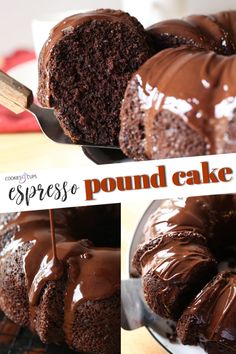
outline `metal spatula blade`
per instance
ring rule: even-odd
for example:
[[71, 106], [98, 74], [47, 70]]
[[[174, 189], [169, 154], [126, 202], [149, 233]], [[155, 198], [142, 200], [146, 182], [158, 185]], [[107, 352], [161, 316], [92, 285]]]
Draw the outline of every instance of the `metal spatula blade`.
[[111, 146], [107, 146], [91, 144], [87, 142], [82, 142], [75, 144], [65, 135], [59, 123], [54, 114], [54, 110], [40, 107], [33, 102], [33, 94], [31, 90], [2, 71], [0, 71], [0, 104], [11, 110], [13, 112], [17, 114], [27, 111], [33, 114], [39, 125], [43, 133], [50, 139], [57, 143], [67, 144], [80, 145], [91, 147], [95, 147], [113, 149], [119, 149], [119, 147]]
[[123, 329], [130, 330], [145, 326], [153, 330], [160, 335], [165, 338], [173, 334], [175, 330], [176, 323], [174, 321], [165, 319], [157, 315], [149, 308], [144, 299], [142, 287], [142, 282], [140, 278], [131, 278], [126, 280], [122, 280], [121, 291], [121, 325]]
[[48, 109], [42, 108], [33, 103], [28, 109], [28, 111], [34, 115], [42, 131], [47, 137], [55, 142], [59, 143], [68, 144], [72, 144], [71, 140], [65, 135], [63, 131], [54, 114], [54, 110], [52, 109]]
[[152, 312], [144, 300], [141, 283], [141, 278], [130, 278], [132, 279], [122, 280], [121, 293], [121, 324], [123, 329], [130, 330], [136, 329], [143, 326], [156, 326], [161, 318]]

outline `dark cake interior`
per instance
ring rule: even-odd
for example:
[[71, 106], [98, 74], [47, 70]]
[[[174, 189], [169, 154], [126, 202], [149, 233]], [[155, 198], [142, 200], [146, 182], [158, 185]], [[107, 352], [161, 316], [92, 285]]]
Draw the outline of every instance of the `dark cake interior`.
[[207, 16], [199, 15], [189, 16], [181, 20], [170, 20], [157, 23], [145, 30], [137, 20], [124, 12], [107, 9], [101, 9], [94, 11], [78, 14], [67, 18], [54, 27], [40, 54], [38, 99], [43, 106], [54, 108], [57, 117], [64, 131], [74, 143], [119, 147], [129, 157], [136, 160], [154, 159], [235, 152], [236, 148], [235, 86], [232, 80], [236, 66], [235, 56], [236, 50], [235, 29], [236, 11], [227, 11]]
[[146, 33], [141, 25], [136, 19], [121, 11], [109, 10], [98, 10], [92, 12], [71, 16], [59, 24], [53, 29], [47, 42], [42, 50], [39, 61], [39, 85], [38, 98], [42, 105], [54, 108], [57, 117], [63, 129], [73, 142], [98, 144], [99, 145], [118, 146], [118, 137], [120, 126], [119, 115], [121, 103], [128, 81], [135, 70], [151, 56], [152, 52], [149, 45]]

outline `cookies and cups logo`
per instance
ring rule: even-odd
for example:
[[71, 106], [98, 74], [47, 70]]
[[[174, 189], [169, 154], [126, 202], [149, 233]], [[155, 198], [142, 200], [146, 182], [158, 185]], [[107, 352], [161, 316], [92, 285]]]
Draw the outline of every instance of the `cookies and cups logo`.
[[29, 174], [25, 172], [26, 173], [20, 174], [22, 175], [7, 176], [5, 177], [5, 181], [12, 182], [12, 181], [16, 181], [20, 184], [24, 184], [27, 180], [33, 180], [37, 179], [37, 175], [35, 174]]

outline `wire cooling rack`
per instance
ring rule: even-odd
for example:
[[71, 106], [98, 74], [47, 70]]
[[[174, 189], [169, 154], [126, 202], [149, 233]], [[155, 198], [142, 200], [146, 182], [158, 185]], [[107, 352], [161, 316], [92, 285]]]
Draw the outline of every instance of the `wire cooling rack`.
[[5, 317], [3, 313], [0, 312], [0, 354], [75, 354], [75, 352], [69, 349], [65, 346], [48, 345], [44, 345], [35, 334], [34, 336], [30, 331], [15, 324]]

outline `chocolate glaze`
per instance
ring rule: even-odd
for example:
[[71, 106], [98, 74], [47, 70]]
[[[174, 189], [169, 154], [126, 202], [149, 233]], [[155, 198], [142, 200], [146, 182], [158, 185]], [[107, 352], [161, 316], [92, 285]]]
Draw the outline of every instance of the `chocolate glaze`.
[[[80, 303], [89, 300], [95, 300], [104, 299], [109, 297], [119, 290], [120, 282], [120, 254], [118, 249], [110, 248], [95, 248], [89, 240], [80, 240], [78, 241], [71, 237], [68, 225], [60, 221], [60, 211], [54, 211], [58, 215], [55, 221], [55, 232], [50, 230], [50, 220], [48, 211], [38, 211], [36, 212], [26, 212], [16, 215], [4, 228], [2, 232], [5, 232], [10, 229], [14, 229], [14, 235], [11, 241], [3, 250], [1, 257], [6, 257], [17, 248], [21, 245], [26, 243], [29, 245], [29, 249], [24, 258], [24, 264], [26, 281], [28, 292], [31, 320], [33, 320], [41, 292], [48, 281], [60, 279], [65, 273], [67, 279], [64, 304], [64, 330], [66, 341], [70, 346], [71, 342], [71, 334], [74, 316], [76, 309]], [[52, 243], [56, 242], [56, 246], [53, 253]], [[34, 328], [32, 322], [30, 327]]]
[[[155, 129], [158, 116], [161, 112], [170, 112], [195, 132], [202, 143], [206, 154], [211, 154], [236, 151], [236, 139], [230, 135], [230, 127], [235, 119], [236, 102], [235, 85], [233, 79], [236, 68], [236, 25], [236, 11], [232, 11], [209, 16], [190, 16], [183, 20], [170, 20], [158, 23], [147, 29], [148, 34], [152, 37], [155, 48], [159, 52], [144, 63], [133, 76], [126, 92], [131, 92], [134, 84], [135, 92], [132, 102], [139, 105], [142, 113], [140, 125], [144, 127], [143, 140], [144, 150], [143, 154], [149, 159], [157, 158], [157, 142], [156, 137], [158, 133]], [[124, 120], [127, 118], [124, 112]]]
[[169, 232], [169, 234], [160, 235], [158, 244], [143, 254], [140, 260], [142, 267], [143, 274], [146, 274], [150, 270], [160, 278], [165, 281], [174, 281], [181, 280], [182, 283], [189, 279], [189, 275], [196, 266], [202, 263], [205, 263], [212, 260], [212, 256], [207, 252], [205, 247], [199, 241], [199, 235], [196, 235], [196, 242], [194, 242], [193, 238], [188, 235], [184, 235], [184, 237], [173, 237]]
[[149, 218], [144, 230], [145, 238], [147, 239], [152, 238], [156, 238], [159, 234], [164, 233], [171, 231], [179, 231], [186, 230], [196, 232], [202, 234], [207, 227], [206, 223], [208, 220], [207, 215], [203, 212], [208, 208], [204, 207], [204, 201], [201, 209], [202, 199], [200, 198], [178, 198], [180, 199], [165, 200], [161, 205]]
[[193, 318], [193, 321], [196, 326], [195, 331], [197, 331], [201, 338], [201, 341], [206, 342], [215, 342], [225, 346], [232, 350], [236, 350], [236, 319], [235, 315], [236, 311], [236, 275], [232, 273], [220, 273], [213, 282], [205, 287], [186, 310], [183, 316], [184, 322], [188, 318]]
[[[175, 283], [188, 284], [197, 265], [205, 262], [208, 266], [202, 273], [202, 278], [208, 275], [210, 262], [218, 264], [218, 275], [212, 280], [214, 273], [213, 271], [205, 283], [206, 285], [196, 297], [192, 296], [192, 301], [182, 314], [177, 326], [178, 335], [184, 344], [195, 344], [202, 342], [209, 353], [236, 352], [236, 275], [229, 271], [222, 271], [223, 267], [222, 260], [226, 262], [229, 254], [228, 250], [235, 245], [236, 211], [236, 195], [221, 195], [217, 196], [206, 196], [185, 198], [164, 201], [161, 205], [150, 217], [145, 227], [144, 232], [146, 241], [139, 248], [134, 258], [134, 264], [145, 281], [148, 273], [150, 274], [149, 283], [154, 279], [165, 281], [167, 285], [158, 289], [161, 305], [168, 302], [161, 292], [172, 295]], [[230, 265], [226, 268], [230, 271]], [[149, 294], [145, 294], [147, 299]], [[182, 302], [179, 306], [183, 306]]]
[[236, 11], [230, 11], [226, 12], [223, 12], [208, 16], [204, 15], [194, 15], [186, 17], [181, 20], [177, 19], [164, 21], [158, 23], [151, 26], [147, 29], [148, 33], [152, 36], [157, 47], [164, 47], [177, 46], [181, 44], [185, 44], [196, 47], [208, 50], [214, 50], [216, 53], [228, 55], [235, 53], [236, 47], [236, 42], [235, 38], [236, 30], [235, 24], [236, 15]]
[[50, 80], [50, 67], [49, 63], [51, 55], [55, 46], [57, 46], [60, 40], [74, 32], [78, 27], [95, 20], [99, 21], [120, 22], [124, 23], [129, 24], [130, 20], [129, 16], [124, 12], [119, 10], [103, 9], [92, 11], [76, 14], [66, 18], [55, 26], [51, 31], [49, 37], [44, 46], [41, 53], [40, 58], [40, 64], [42, 72], [44, 72], [46, 76], [45, 83], [46, 81], [45, 88], [46, 86], [45, 95], [45, 103], [44, 101], [46, 107], [52, 107], [51, 103]]
[[159, 234], [156, 238], [151, 239], [139, 247], [133, 259], [133, 264], [139, 274], [142, 275], [144, 296], [147, 303], [152, 310], [159, 315], [165, 318], [176, 320], [180, 317], [183, 311], [192, 299], [202, 288], [216, 273], [216, 260], [206, 245], [206, 240], [200, 233], [184, 230], [182, 231], [171, 231]]
[[223, 228], [225, 233], [227, 230], [227, 242], [229, 243], [234, 242], [233, 232], [236, 219], [236, 199], [235, 195], [221, 195], [217, 196], [206, 196], [181, 198], [164, 201], [161, 205], [150, 217], [144, 228], [145, 240], [153, 239], [162, 233], [166, 233], [170, 231], [188, 231], [197, 232], [203, 235], [211, 245], [212, 242], [226, 243], [222, 237], [222, 230]]
[[145, 150], [148, 157], [152, 156], [152, 152], [155, 147], [153, 140], [153, 129], [156, 116], [161, 110], [167, 110], [175, 114], [194, 130], [200, 134], [205, 142], [207, 147], [207, 153], [221, 153], [225, 152], [225, 144], [232, 150], [236, 151], [236, 142], [229, 139], [228, 134], [229, 133], [228, 126], [235, 116], [236, 102], [235, 90], [236, 88], [232, 80], [236, 67], [236, 60], [235, 56], [226, 57], [218, 55], [214, 52], [196, 48], [182, 47], [176, 48], [172, 48], [164, 50], [157, 54], [146, 62], [137, 72], [135, 78], [139, 82], [138, 93], [140, 102], [145, 114], [145, 131], [146, 141]]

